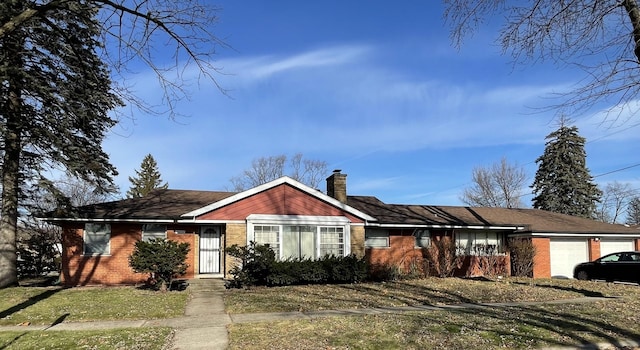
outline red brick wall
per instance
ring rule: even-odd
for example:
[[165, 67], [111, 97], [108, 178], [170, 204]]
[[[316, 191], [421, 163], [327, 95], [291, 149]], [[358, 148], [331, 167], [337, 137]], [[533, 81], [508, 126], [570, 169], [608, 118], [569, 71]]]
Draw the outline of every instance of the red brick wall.
[[589, 260], [592, 261], [600, 257], [601, 257], [600, 242], [600, 241], [593, 238], [589, 238], [588, 241]]
[[635, 250], [640, 251], [640, 239], [636, 239], [635, 242]]
[[[375, 265], [391, 266], [401, 268], [404, 272], [408, 272], [412, 264], [417, 267], [421, 268], [425, 268], [426, 248], [416, 248], [413, 230], [391, 230], [389, 238], [389, 247], [385, 248], [366, 248], [366, 254], [367, 260], [370, 264]], [[468, 256], [462, 258], [460, 268], [457, 269], [456, 275], [465, 276], [473, 276], [484, 275], [480, 265], [488, 261], [487, 257]], [[496, 257], [499, 266], [493, 273], [510, 275], [510, 259], [508, 255]], [[443, 232], [432, 232], [431, 238], [432, 242], [438, 239], [451, 239], [450, 232], [448, 236]]]
[[551, 278], [550, 263], [550, 239], [542, 237], [531, 237], [532, 242], [536, 249], [536, 254], [534, 259], [533, 278]]
[[[110, 254], [101, 256], [83, 256], [83, 237], [84, 223], [71, 223], [63, 226], [63, 246], [61, 279], [63, 284], [68, 286], [87, 285], [109, 285], [142, 283], [148, 278], [147, 274], [134, 273], [129, 266], [128, 259], [133, 251], [135, 242], [141, 239], [142, 224], [123, 224], [111, 223]], [[192, 233], [176, 235], [172, 229], [167, 232], [168, 239], [189, 243], [193, 248], [196, 235]], [[189, 265], [186, 278], [193, 277], [196, 253], [191, 249], [187, 258]]]
[[423, 257], [422, 248], [415, 248], [415, 238], [411, 235], [401, 235], [401, 232], [396, 232], [396, 234], [389, 236], [389, 247], [383, 248], [366, 248], [366, 256], [369, 263], [373, 265], [398, 266], [406, 271], [408, 270], [412, 262], [421, 264]]

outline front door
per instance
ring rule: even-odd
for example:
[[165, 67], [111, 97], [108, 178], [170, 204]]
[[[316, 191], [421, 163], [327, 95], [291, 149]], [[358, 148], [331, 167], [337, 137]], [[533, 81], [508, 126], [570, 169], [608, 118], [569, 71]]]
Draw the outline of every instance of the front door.
[[221, 239], [220, 231], [220, 227], [215, 226], [201, 227], [199, 246], [199, 274], [215, 274], [220, 273], [220, 243]]

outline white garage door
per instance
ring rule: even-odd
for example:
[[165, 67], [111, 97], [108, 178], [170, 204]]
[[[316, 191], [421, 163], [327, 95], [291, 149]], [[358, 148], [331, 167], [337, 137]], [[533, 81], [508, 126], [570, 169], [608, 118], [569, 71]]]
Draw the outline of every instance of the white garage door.
[[602, 256], [612, 253], [626, 251], [635, 251], [634, 240], [632, 239], [621, 239], [601, 238], [600, 243], [600, 251]]
[[573, 268], [578, 264], [589, 260], [587, 239], [554, 238], [550, 238], [550, 258], [551, 276], [561, 278], [573, 278]]

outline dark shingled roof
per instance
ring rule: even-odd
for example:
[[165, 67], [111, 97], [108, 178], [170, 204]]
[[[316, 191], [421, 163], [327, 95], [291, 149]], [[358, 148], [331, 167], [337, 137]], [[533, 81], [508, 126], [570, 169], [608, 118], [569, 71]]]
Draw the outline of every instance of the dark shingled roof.
[[[356, 209], [377, 219], [375, 223], [400, 226], [423, 225], [464, 226], [525, 227], [521, 232], [548, 233], [639, 234], [640, 228], [612, 224], [534, 209], [518, 209], [452, 206], [410, 205], [387, 204], [372, 196], [348, 196], [347, 204]], [[88, 219], [167, 220], [180, 219], [182, 215], [237, 194], [233, 192], [158, 189], [143, 197], [96, 204], [75, 208], [72, 213], [48, 213], [47, 219]]]
[[378, 219], [379, 224], [400, 225], [454, 225], [465, 226], [524, 227], [523, 232], [544, 233], [591, 233], [598, 234], [602, 233], [619, 234], [640, 234], [640, 230], [636, 227], [627, 227], [622, 225], [602, 223], [598, 221], [535, 209], [521, 209], [451, 206], [409, 205], [386, 204], [375, 197], [367, 196], [348, 196], [348, 205]]
[[[183, 214], [216, 202], [236, 194], [235, 192], [200, 191], [184, 190], [158, 189], [153, 191], [144, 197], [127, 199], [116, 201], [84, 206], [76, 208], [71, 214], [67, 214], [64, 218], [116, 219], [178, 219]], [[60, 217], [60, 213], [53, 216]]]

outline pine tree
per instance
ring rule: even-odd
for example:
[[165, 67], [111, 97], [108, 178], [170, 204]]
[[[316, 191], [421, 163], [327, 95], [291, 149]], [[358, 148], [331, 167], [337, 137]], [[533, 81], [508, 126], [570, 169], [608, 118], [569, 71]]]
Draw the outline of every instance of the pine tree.
[[158, 165], [152, 155], [148, 154], [143, 159], [140, 170], [135, 170], [136, 174], [136, 177], [129, 177], [129, 180], [133, 186], [127, 191], [127, 197], [130, 198], [143, 197], [153, 190], [158, 188], [163, 189], [169, 188], [166, 182], [162, 185], [161, 175], [158, 169]]
[[634, 197], [630, 202], [627, 209], [627, 217], [626, 224], [631, 225], [640, 225], [640, 197]]
[[543, 155], [536, 160], [538, 167], [532, 187], [534, 196], [533, 201], [533, 207], [540, 209], [587, 218], [593, 218], [596, 208], [596, 204], [600, 199], [602, 193], [594, 183], [586, 164], [586, 153], [584, 149], [585, 139], [579, 135], [577, 127], [573, 126], [569, 127], [562, 124], [559, 129], [546, 136], [547, 141]]
[[[116, 122], [108, 113], [121, 104], [119, 97], [113, 93], [109, 71], [97, 53], [103, 49], [100, 38], [101, 24], [97, 19], [98, 6], [78, 1], [58, 2], [58, 9], [48, 14], [45, 21], [34, 17], [24, 18], [20, 25], [0, 36], [0, 141], [2, 145], [2, 208], [0, 214], [0, 288], [17, 284], [16, 235], [20, 201], [24, 196], [23, 190], [27, 184], [47, 182], [46, 176], [52, 168], [63, 169], [101, 189], [112, 187], [112, 177], [117, 174], [100, 145], [106, 133]], [[11, 23], [11, 19], [26, 13], [33, 2], [21, 0], [2, 0], [0, 4], [0, 24]]]

